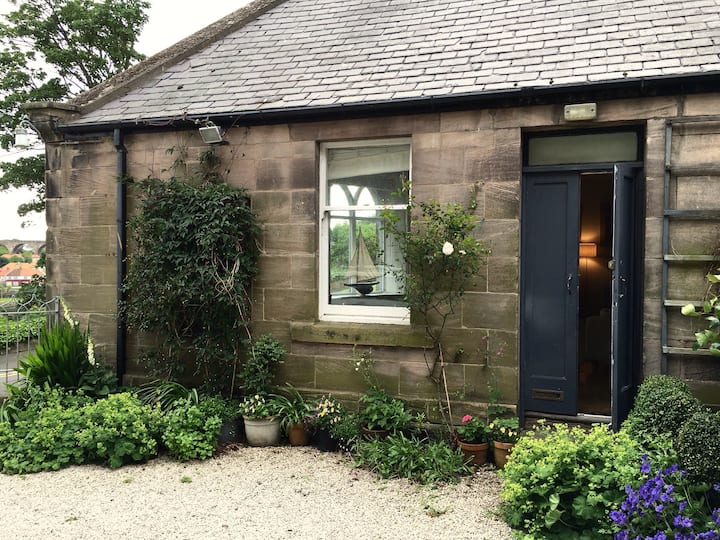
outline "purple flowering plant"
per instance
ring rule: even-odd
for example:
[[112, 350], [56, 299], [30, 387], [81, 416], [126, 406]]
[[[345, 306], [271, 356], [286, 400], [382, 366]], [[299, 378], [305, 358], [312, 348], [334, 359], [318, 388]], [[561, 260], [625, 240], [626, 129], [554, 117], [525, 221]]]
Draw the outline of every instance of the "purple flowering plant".
[[618, 510], [614, 510], [609, 513], [610, 520], [615, 524], [618, 530], [614, 536], [614, 540], [720, 540], [720, 508], [711, 509], [707, 499], [710, 491], [720, 492], [720, 483], [716, 482], [711, 487], [706, 484], [694, 484], [687, 479], [686, 471], [680, 470], [676, 464], [652, 474], [650, 458], [644, 454], [640, 470], [644, 482], [636, 490], [628, 484], [625, 489], [627, 496]]

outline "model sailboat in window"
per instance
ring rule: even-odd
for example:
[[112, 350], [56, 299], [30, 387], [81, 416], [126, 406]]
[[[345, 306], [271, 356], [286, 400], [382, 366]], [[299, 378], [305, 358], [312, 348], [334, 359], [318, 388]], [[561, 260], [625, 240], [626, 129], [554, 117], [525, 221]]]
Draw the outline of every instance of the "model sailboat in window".
[[366, 246], [362, 233], [360, 231], [357, 238], [355, 251], [350, 261], [345, 277], [345, 285], [353, 288], [363, 295], [369, 294], [378, 283], [379, 274]]

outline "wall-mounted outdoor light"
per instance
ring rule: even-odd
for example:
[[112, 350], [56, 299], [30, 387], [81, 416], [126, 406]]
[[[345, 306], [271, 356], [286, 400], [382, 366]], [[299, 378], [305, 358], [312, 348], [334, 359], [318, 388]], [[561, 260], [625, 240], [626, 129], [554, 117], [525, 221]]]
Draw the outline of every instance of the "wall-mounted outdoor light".
[[14, 147], [24, 150], [34, 145], [38, 141], [33, 141], [33, 135], [39, 138], [38, 130], [26, 119], [23, 119], [16, 127], [13, 132], [14, 136]]
[[202, 139], [204, 143], [209, 144], [218, 144], [223, 142], [223, 135], [222, 131], [220, 127], [213, 124], [208, 124], [210, 125], [203, 126], [199, 128], [199, 132]]
[[579, 257], [584, 257], [588, 258], [597, 257], [597, 244], [589, 242], [579, 242]]
[[595, 120], [597, 116], [597, 103], [583, 103], [581, 104], [575, 104], [565, 105], [564, 110], [564, 119], [567, 121]]

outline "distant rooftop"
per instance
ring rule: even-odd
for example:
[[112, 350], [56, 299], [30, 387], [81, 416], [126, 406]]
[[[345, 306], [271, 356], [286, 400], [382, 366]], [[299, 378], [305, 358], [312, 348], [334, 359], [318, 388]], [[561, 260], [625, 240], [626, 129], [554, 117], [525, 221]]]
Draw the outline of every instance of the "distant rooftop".
[[311, 108], [327, 108], [401, 100], [431, 98], [572, 85], [581, 85], [659, 77], [676, 77], [720, 71], [720, 0], [287, 0], [283, 2], [260, 0], [224, 19], [176, 47], [170, 58], [150, 58], [136, 76], [123, 76], [107, 84], [102, 93], [92, 91], [74, 101], [86, 108], [74, 125], [161, 121], [165, 119]]

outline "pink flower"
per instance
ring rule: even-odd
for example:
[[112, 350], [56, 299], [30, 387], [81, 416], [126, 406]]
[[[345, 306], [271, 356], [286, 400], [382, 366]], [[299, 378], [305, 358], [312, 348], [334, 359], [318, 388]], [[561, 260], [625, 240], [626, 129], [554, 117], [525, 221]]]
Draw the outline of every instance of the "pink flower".
[[466, 423], [472, 420], [474, 418], [470, 415], [465, 415], [461, 420], [462, 423]]

